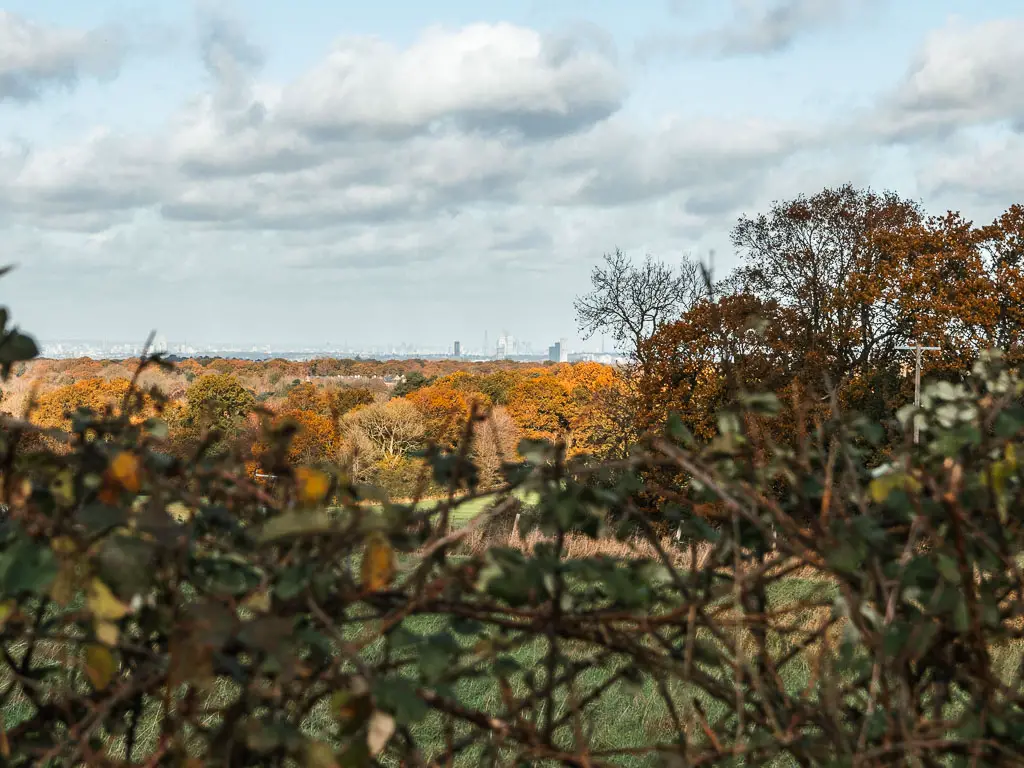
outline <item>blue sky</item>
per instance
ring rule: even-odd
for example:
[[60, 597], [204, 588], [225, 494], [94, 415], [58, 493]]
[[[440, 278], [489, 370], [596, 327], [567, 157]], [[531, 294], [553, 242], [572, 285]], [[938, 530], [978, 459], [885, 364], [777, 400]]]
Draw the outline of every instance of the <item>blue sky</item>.
[[719, 270], [734, 264], [727, 233], [739, 215], [763, 212], [771, 201], [845, 182], [893, 189], [938, 213], [952, 207], [984, 221], [1024, 198], [1024, 10], [1018, 0], [706, 0], [377, 3], [154, 0], [143, 2], [22, 0], [0, 3], [0, 222], [7, 260], [19, 266], [3, 283], [17, 319], [42, 338], [142, 339], [152, 327], [173, 340], [280, 343], [397, 342], [443, 345], [458, 337], [468, 347], [505, 329], [540, 345], [575, 332], [571, 299], [586, 288], [589, 268], [613, 248], [672, 260], [715, 250]]

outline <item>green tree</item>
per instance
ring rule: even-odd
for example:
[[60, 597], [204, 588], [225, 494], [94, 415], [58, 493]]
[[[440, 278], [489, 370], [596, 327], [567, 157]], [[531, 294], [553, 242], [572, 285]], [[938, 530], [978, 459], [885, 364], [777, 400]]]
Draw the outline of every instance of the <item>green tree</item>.
[[181, 435], [187, 442], [195, 444], [208, 431], [215, 430], [222, 436], [211, 447], [211, 451], [217, 453], [223, 452], [231, 441], [240, 435], [246, 419], [256, 405], [255, 395], [230, 374], [222, 373], [203, 376], [191, 384], [185, 394], [185, 406], [182, 414]]
[[395, 387], [393, 391], [394, 397], [404, 397], [421, 388], [431, 383], [432, 379], [428, 378], [418, 371], [413, 371], [405, 374], [402, 379]]

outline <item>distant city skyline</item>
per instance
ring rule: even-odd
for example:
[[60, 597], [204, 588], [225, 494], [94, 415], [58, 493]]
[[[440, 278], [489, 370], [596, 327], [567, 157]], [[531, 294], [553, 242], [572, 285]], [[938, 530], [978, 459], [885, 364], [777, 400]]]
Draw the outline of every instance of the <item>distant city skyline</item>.
[[[172, 341], [156, 336], [149, 350], [185, 357], [216, 355], [225, 356], [267, 357], [277, 354], [309, 356], [413, 357], [419, 355], [433, 357], [451, 357], [496, 359], [521, 357], [542, 360], [549, 359], [552, 347], [536, 348], [531, 343], [502, 354], [500, 344], [493, 349], [475, 348], [461, 345], [457, 354], [452, 345], [420, 345], [401, 342], [392, 344], [366, 345], [320, 344], [279, 345], [232, 341], [194, 345], [184, 341]], [[38, 339], [42, 356], [52, 358], [91, 357], [121, 358], [139, 356], [144, 348], [144, 341], [71, 339], [59, 340]], [[606, 351], [603, 343], [587, 343], [569, 348], [564, 338], [554, 344], [559, 347], [563, 357], [570, 355], [621, 357], [623, 353], [613, 350]]]

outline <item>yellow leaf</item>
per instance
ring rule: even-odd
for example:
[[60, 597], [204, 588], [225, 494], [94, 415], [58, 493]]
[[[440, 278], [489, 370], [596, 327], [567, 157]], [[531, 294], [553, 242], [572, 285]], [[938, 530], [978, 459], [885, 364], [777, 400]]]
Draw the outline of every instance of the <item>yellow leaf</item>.
[[339, 764], [335, 758], [334, 749], [329, 745], [320, 741], [312, 741], [308, 743], [305, 764], [308, 768], [339, 768]]
[[57, 575], [51, 585], [49, 593], [50, 598], [61, 607], [66, 607], [71, 601], [74, 596], [75, 590], [78, 582], [75, 564], [66, 562], [60, 565]]
[[16, 607], [16, 602], [13, 600], [8, 600], [0, 603], [0, 629], [6, 624], [6, 622], [15, 611]]
[[920, 489], [920, 484], [914, 477], [902, 472], [888, 472], [873, 479], [869, 485], [869, 492], [872, 499], [877, 503], [883, 503], [894, 490], [903, 490], [909, 493]]
[[94, 628], [97, 639], [102, 643], [108, 646], [116, 646], [119, 636], [119, 628], [115, 623], [108, 621], [96, 621]]
[[96, 619], [103, 621], [117, 621], [129, 613], [129, 606], [118, 600], [107, 586], [97, 578], [93, 578], [90, 584], [87, 600], [88, 606]]
[[378, 591], [387, 587], [391, 582], [395, 574], [395, 555], [390, 543], [384, 535], [375, 531], [368, 536], [362, 560], [361, 571], [363, 587], [369, 591]]
[[58, 506], [63, 508], [67, 508], [73, 506], [75, 502], [74, 485], [74, 475], [70, 469], [65, 469], [58, 473], [51, 483], [50, 490]]
[[110, 650], [103, 646], [94, 644], [86, 647], [85, 654], [85, 671], [94, 688], [98, 690], [103, 690], [108, 687], [114, 676], [116, 669], [116, 663]]
[[296, 491], [299, 501], [304, 505], [311, 506], [322, 502], [328, 493], [330, 486], [330, 478], [326, 473], [307, 467], [300, 467], [295, 470]]
[[134, 454], [127, 451], [122, 451], [114, 458], [109, 467], [110, 476], [124, 489], [133, 493], [138, 492], [141, 486], [141, 460]]
[[250, 595], [243, 600], [241, 606], [260, 613], [265, 613], [269, 611], [271, 607], [270, 593], [266, 590], [260, 590]]
[[53, 539], [50, 545], [52, 550], [59, 555], [69, 555], [74, 553], [77, 551], [77, 547], [75, 543], [70, 537], [64, 536], [60, 536]]
[[192, 509], [179, 500], [167, 505], [166, 510], [170, 516], [180, 523], [184, 523], [191, 519], [193, 513]]

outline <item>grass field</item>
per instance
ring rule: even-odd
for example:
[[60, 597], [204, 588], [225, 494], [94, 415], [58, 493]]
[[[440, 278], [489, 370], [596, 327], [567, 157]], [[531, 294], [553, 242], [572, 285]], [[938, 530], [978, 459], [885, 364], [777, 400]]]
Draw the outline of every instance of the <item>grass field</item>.
[[[495, 495], [484, 495], [459, 504], [453, 508], [450, 518], [451, 524], [456, 527], [464, 525], [494, 504], [497, 498]], [[421, 510], [430, 510], [442, 503], [445, 499], [425, 499], [416, 503], [416, 509]], [[525, 491], [516, 491], [513, 495], [527, 505], [535, 498], [535, 494]]]

